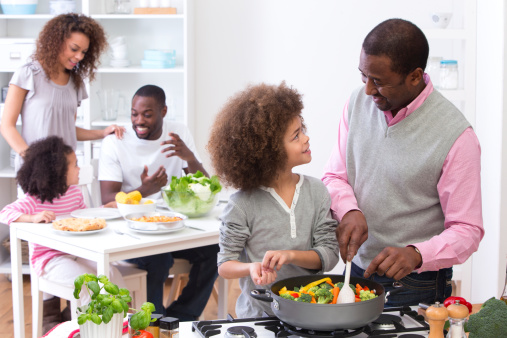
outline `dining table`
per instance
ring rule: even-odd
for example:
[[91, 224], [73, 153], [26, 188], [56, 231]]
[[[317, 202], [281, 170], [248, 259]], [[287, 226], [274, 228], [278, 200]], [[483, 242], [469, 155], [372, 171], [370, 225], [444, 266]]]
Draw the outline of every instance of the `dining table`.
[[[21, 240], [23, 240], [41, 245], [73, 255], [97, 262], [97, 275], [102, 274], [109, 277], [109, 263], [139, 257], [199, 247], [218, 243], [220, 221], [218, 217], [221, 211], [221, 207], [215, 207], [208, 215], [198, 218], [189, 218], [185, 220], [185, 227], [178, 231], [158, 233], [142, 232], [130, 228], [127, 221], [121, 217], [113, 219], [108, 219], [106, 228], [100, 231], [81, 234], [61, 231], [52, 228], [52, 224], [41, 224], [13, 222], [10, 227], [12, 283], [14, 338], [25, 338], [24, 321], [23, 288], [21, 254]], [[218, 277], [218, 318], [225, 318], [227, 311], [227, 297], [228, 289], [227, 280]]]

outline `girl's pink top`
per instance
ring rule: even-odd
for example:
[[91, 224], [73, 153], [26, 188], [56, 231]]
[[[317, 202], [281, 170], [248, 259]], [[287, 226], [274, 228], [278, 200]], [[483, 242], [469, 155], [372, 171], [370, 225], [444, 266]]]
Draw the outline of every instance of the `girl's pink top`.
[[[9, 225], [17, 220], [21, 215], [26, 214], [33, 215], [45, 211], [53, 211], [57, 216], [70, 214], [74, 210], [86, 208], [81, 190], [76, 186], [71, 186], [65, 194], [51, 203], [47, 201], [43, 203], [37, 198], [33, 196], [27, 195], [4, 207], [0, 213], [0, 222]], [[30, 257], [31, 266], [36, 272], [40, 276], [47, 262], [51, 260], [52, 258], [67, 254], [62, 252], [33, 243], [29, 243]]]

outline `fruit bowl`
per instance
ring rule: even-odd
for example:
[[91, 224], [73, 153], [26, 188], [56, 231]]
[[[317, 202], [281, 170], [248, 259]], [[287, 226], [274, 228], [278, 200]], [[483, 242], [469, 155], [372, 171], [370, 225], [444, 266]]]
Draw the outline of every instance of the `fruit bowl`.
[[209, 193], [183, 192], [173, 191], [164, 186], [161, 191], [163, 199], [170, 210], [181, 213], [190, 218], [200, 217], [205, 215], [211, 211], [217, 203], [218, 197], [217, 193]]
[[121, 215], [125, 218], [126, 215], [132, 213], [142, 213], [155, 212], [156, 210], [156, 201], [152, 199], [142, 198], [139, 204], [125, 204], [117, 202], [117, 207]]

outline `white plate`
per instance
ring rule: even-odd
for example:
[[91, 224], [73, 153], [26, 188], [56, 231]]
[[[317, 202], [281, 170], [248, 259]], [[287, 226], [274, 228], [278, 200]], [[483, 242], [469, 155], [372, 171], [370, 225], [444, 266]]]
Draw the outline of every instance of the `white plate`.
[[89, 219], [98, 218], [102, 218], [108, 220], [115, 219], [121, 217], [119, 210], [115, 208], [89, 208], [85, 209], [78, 209], [71, 212], [71, 217], [82, 218], [91, 218]]
[[129, 227], [130, 230], [140, 233], [147, 234], [156, 234], [169, 233], [179, 231], [186, 228], [186, 227], [183, 223], [183, 226], [177, 228], [169, 229], [148, 230], [137, 229]]
[[96, 230], [82, 231], [66, 231], [54, 229], [52, 226], [51, 229], [57, 233], [67, 235], [87, 235], [96, 233], [101, 232], [107, 229], [107, 226], [104, 228]]

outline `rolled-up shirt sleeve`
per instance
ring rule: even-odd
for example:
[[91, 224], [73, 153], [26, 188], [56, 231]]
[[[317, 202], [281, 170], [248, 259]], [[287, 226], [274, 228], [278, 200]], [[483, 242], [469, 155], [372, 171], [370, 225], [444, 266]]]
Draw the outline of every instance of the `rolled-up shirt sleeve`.
[[331, 197], [331, 209], [333, 218], [340, 221], [346, 213], [352, 210], [359, 210], [356, 198], [353, 190], [348, 181], [346, 166], [346, 152], [348, 133], [348, 101], [343, 110], [339, 125], [337, 142], [334, 147], [330, 157], [324, 169], [322, 180], [328, 190]]
[[472, 128], [467, 128], [456, 141], [447, 156], [442, 169], [442, 174], [437, 187], [443, 212], [445, 216], [444, 230], [441, 234], [421, 243], [413, 243], [412, 245], [418, 248], [421, 253], [423, 262], [417, 272], [434, 271], [465, 262], [478, 247], [484, 235], [482, 212], [481, 185], [480, 174], [480, 156], [481, 152], [479, 142]]
[[244, 251], [246, 244], [251, 234], [249, 227], [247, 225], [247, 218], [245, 213], [230, 199], [228, 203], [224, 209], [220, 218], [222, 222], [220, 227], [219, 242], [220, 249], [218, 256], [217, 265], [219, 266], [224, 263], [232, 260], [239, 261], [241, 253]]
[[331, 213], [329, 208], [331, 203], [330, 198], [328, 194], [323, 194], [323, 200], [319, 203], [320, 207], [318, 211], [318, 217], [313, 234], [313, 250], [319, 255], [322, 265], [321, 271], [323, 272], [332, 270], [339, 261], [339, 250], [335, 232], [337, 224], [336, 220], [332, 218]]

